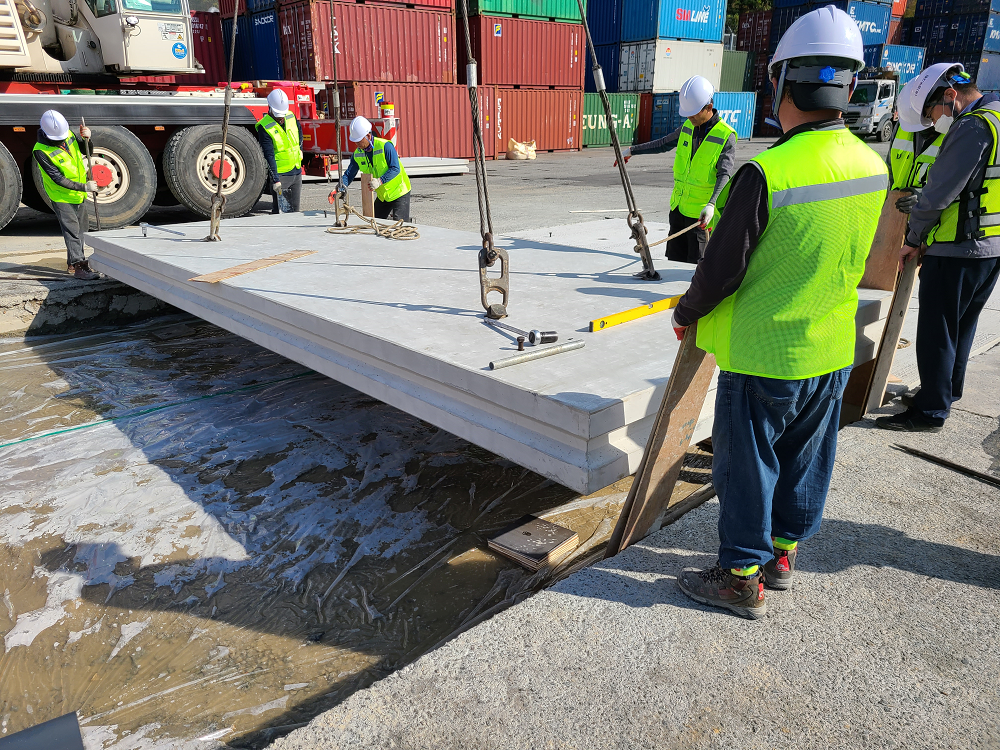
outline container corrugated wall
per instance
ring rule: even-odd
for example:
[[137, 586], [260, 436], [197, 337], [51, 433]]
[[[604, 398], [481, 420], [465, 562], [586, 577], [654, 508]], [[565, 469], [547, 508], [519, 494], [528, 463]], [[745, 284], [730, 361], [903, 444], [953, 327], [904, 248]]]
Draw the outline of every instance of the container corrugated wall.
[[[716, 92], [713, 98], [713, 104], [720, 117], [736, 130], [738, 139], [747, 139], [752, 136], [756, 107], [756, 94], [752, 92]], [[664, 137], [678, 128], [684, 120], [679, 111], [679, 94], [675, 93], [653, 95], [653, 116], [651, 134], [653, 140]]]
[[[595, 46], [595, 52], [601, 66], [607, 92], [613, 93], [618, 91], [619, 79], [620, 55], [621, 45], [616, 43], [607, 45]], [[587, 50], [585, 64], [585, 81], [584, 90], [590, 92], [596, 92], [596, 87], [593, 77], [589, 52]]]
[[[603, 105], [599, 94], [589, 93], [584, 95], [584, 112], [582, 122], [582, 145], [586, 147], [610, 146], [611, 140]], [[619, 141], [622, 146], [632, 145], [638, 123], [639, 111], [639, 94], [609, 94], [609, 101]]]
[[892, 4], [891, 9], [892, 16], [897, 17], [902, 17], [905, 13], [908, 2], [908, 0], [894, 0]]
[[645, 41], [657, 38], [712, 42], [721, 42], [725, 24], [726, 0], [709, 0], [692, 5], [688, 0], [624, 0], [621, 42]]
[[470, 17], [474, 15], [490, 15], [513, 16], [533, 19], [583, 23], [581, 18], [576, 0], [468, 0]]
[[537, 151], [575, 150], [581, 148], [581, 136], [583, 91], [552, 90], [504, 89], [497, 87], [495, 91], [494, 114], [495, 149], [497, 154], [506, 152], [508, 139], [512, 138], [521, 142], [535, 140]]
[[253, 40], [253, 79], [270, 80], [280, 80], [284, 78], [283, 65], [281, 55], [280, 33], [277, 10], [272, 9], [250, 14], [250, 27]]
[[736, 46], [736, 50], [758, 52], [767, 51], [770, 37], [772, 15], [773, 11], [768, 10], [745, 13], [740, 17]]
[[[567, 88], [582, 89], [587, 56], [586, 41], [582, 24], [574, 24], [494, 16], [475, 16], [469, 20], [473, 54], [478, 63], [479, 82], [488, 85]], [[464, 28], [459, 22], [458, 49], [465, 50]], [[465, 65], [459, 68], [459, 82], [465, 84]]]
[[669, 40], [658, 40], [654, 42], [622, 45], [620, 67], [619, 92], [645, 91], [660, 93], [679, 90], [681, 84], [693, 75], [702, 75], [718, 90], [720, 86], [723, 45]]
[[745, 51], [735, 51], [725, 50], [723, 54], [719, 88], [724, 91], [743, 91], [747, 78], [746, 74], [748, 65], [750, 61], [750, 53]]
[[[467, 88], [454, 85], [393, 83], [389, 84], [364, 83], [341, 84], [342, 98], [342, 116], [346, 121], [357, 115], [374, 118], [379, 116], [378, 97], [393, 103], [400, 125], [398, 129], [397, 143], [399, 155], [448, 158], [473, 158], [471, 111]], [[494, 87], [480, 85], [479, 90], [483, 137], [487, 158], [493, 158], [495, 153], [495, 102]], [[506, 153], [506, 141], [502, 150]]]
[[891, 18], [889, 25], [889, 31], [886, 43], [891, 44], [902, 44], [902, 36], [903, 28], [902, 19], [898, 18]]
[[891, 13], [891, 6], [868, 2], [854, 2], [847, 3], [847, 12], [858, 25], [861, 31], [863, 44], [867, 45], [884, 44], [888, 36]]
[[923, 48], [899, 45], [877, 45], [875, 46], [865, 46], [864, 51], [866, 65], [871, 68], [885, 69], [899, 73], [900, 87], [913, 78], [924, 68], [925, 52]]
[[977, 84], [979, 89], [983, 91], [995, 92], [1000, 91], [1000, 54], [992, 53], [983, 53], [977, 73]]
[[590, 0], [587, 4], [587, 18], [593, 43], [596, 46], [619, 44], [621, 39], [621, 25], [624, 0]]
[[[355, 3], [334, 3], [338, 42], [338, 76], [340, 80], [427, 83], [456, 83], [456, 68], [454, 16], [447, 12]], [[309, 81], [332, 80], [330, 17], [330, 2], [321, 1], [281, 7], [281, 50], [288, 78]]]
[[1000, 52], [1000, 15], [991, 13], [988, 24], [987, 31], [984, 41], [984, 50], [991, 52]]

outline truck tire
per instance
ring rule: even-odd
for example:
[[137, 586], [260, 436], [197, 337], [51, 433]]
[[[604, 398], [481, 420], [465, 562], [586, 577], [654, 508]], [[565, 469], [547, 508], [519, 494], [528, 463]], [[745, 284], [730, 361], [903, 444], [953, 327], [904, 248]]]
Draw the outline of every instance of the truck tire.
[[44, 196], [44, 192], [41, 188], [42, 183], [40, 169], [30, 153], [24, 164], [22, 184], [22, 193], [21, 202], [39, 212], [51, 214], [52, 211]]
[[22, 193], [22, 182], [19, 168], [11, 153], [4, 145], [0, 142], [0, 231], [14, 218], [20, 204]]
[[[202, 125], [182, 129], [174, 133], [166, 144], [163, 154], [163, 172], [171, 191], [178, 200], [191, 211], [204, 217], [209, 217], [213, 198], [216, 191], [213, 167], [217, 173], [221, 151], [221, 125]], [[223, 195], [227, 196], [223, 217], [234, 218], [247, 214], [256, 203], [264, 187], [267, 169], [262, 150], [253, 135], [243, 127], [230, 127], [228, 133], [225, 166], [223, 170]]]
[[[149, 209], [156, 191], [156, 174], [154, 162], [144, 145], [133, 133], [121, 126], [93, 126], [91, 146], [93, 159], [94, 178], [102, 188], [97, 201], [102, 230], [121, 228], [138, 223]], [[42, 185], [40, 169], [35, 165], [33, 171], [37, 190], [48, 206], [49, 202]], [[87, 204], [90, 230], [97, 230], [92, 201], [88, 196]]]
[[886, 142], [890, 140], [892, 135], [893, 125], [891, 118], [887, 117], [880, 123], [877, 133], [878, 142]]

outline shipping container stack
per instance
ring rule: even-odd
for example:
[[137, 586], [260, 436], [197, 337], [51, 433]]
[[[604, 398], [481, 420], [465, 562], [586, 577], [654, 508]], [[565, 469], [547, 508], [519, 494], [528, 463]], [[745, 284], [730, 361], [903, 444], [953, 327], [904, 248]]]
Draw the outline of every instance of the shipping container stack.
[[905, 43], [923, 46], [927, 48], [926, 65], [942, 62], [960, 62], [977, 83], [981, 91], [1000, 92], [1000, 0], [916, 0], [912, 21], [908, 20], [903, 31]]
[[[716, 89], [715, 106], [737, 130], [741, 138], [750, 137], [755, 95], [743, 93], [748, 85], [748, 56], [743, 52], [723, 52], [726, 0], [693, 3], [688, 0], [589, 0], [587, 7], [588, 22], [608, 91], [638, 97], [638, 114], [634, 140], [640, 142], [665, 135], [678, 127], [682, 120], [677, 109], [678, 91], [682, 83], [693, 75], [705, 76]], [[596, 91], [589, 66], [585, 87], [587, 92]]]
[[[767, 73], [767, 66], [780, 38], [794, 21], [802, 15], [816, 8], [832, 4], [848, 13], [857, 22], [862, 34], [866, 65], [865, 75], [874, 75], [882, 69], [899, 73], [901, 85], [925, 67], [924, 51], [921, 47], [905, 46], [905, 27], [902, 20], [908, 0], [881, 0], [877, 2], [864, 2], [856, 0], [775, 0], [773, 9], [742, 14], [740, 19], [736, 48], [753, 56], [748, 62], [748, 88], [757, 92], [757, 110], [754, 121], [754, 134], [760, 136], [778, 136], [781, 132], [763, 122], [770, 114], [772, 103], [772, 92]], [[940, 2], [951, 0], [934, 0]]]

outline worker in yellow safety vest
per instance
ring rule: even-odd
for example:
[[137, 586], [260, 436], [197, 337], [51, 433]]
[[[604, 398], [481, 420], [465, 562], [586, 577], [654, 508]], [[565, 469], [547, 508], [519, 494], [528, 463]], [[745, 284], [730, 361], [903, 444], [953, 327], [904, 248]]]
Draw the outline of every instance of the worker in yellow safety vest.
[[[865, 61], [861, 34], [852, 17], [831, 5], [801, 15], [782, 36], [768, 67], [774, 94], [772, 117], [784, 135], [738, 171], [719, 199], [720, 218], [706, 252], [672, 317], [678, 338], [696, 333], [697, 346], [715, 355], [719, 369], [713, 432], [713, 480], [720, 502], [718, 564], [707, 570], [685, 570], [678, 578], [680, 589], [691, 598], [756, 620], [765, 614], [765, 587], [790, 588], [799, 544], [818, 532], [834, 466], [841, 403], [854, 359], [859, 284], [888, 189], [887, 168], [880, 156], [848, 130], [842, 117]], [[696, 332], [685, 330], [697, 322]]]
[[376, 218], [410, 221], [410, 181], [392, 142], [372, 136], [372, 125], [366, 118], [359, 116], [353, 119], [350, 125], [350, 141], [357, 143], [351, 162], [341, 178], [337, 192], [345, 199], [348, 187], [360, 171], [371, 176], [369, 187], [375, 194], [374, 211]]
[[290, 110], [288, 98], [284, 91], [275, 88], [267, 97], [269, 111], [255, 126], [256, 135], [268, 165], [271, 177], [270, 190], [273, 197], [272, 214], [282, 212], [299, 212], [302, 183], [302, 127]]
[[904, 191], [908, 194], [896, 200], [896, 208], [907, 215], [916, 204], [927, 177], [928, 170], [935, 160], [940, 150], [944, 135], [935, 131], [933, 126], [925, 127], [915, 115], [910, 105], [916, 78], [904, 85], [897, 99], [898, 122], [890, 146], [887, 162], [890, 179], [890, 189]]
[[636, 153], [662, 153], [677, 147], [673, 168], [674, 183], [670, 203], [669, 225], [672, 234], [697, 222], [698, 227], [667, 242], [666, 257], [672, 261], [696, 263], [703, 258], [709, 237], [708, 227], [714, 215], [716, 201], [735, 170], [736, 131], [722, 119], [713, 105], [714, 87], [706, 78], [695, 75], [681, 85], [678, 97], [679, 114], [686, 119], [674, 131], [659, 139], [622, 149], [626, 162]]
[[[48, 110], [42, 115], [32, 156], [41, 173], [43, 188], [58, 222], [67, 247], [67, 261], [69, 270], [79, 280], [98, 280], [105, 277], [91, 268], [84, 252], [83, 234], [88, 227], [89, 218], [85, 202], [88, 193], [96, 196], [99, 189], [97, 183], [87, 179], [87, 167], [76, 135], [71, 132], [67, 121], [61, 113], [55, 110]], [[92, 135], [90, 128], [81, 125], [79, 140], [89, 140]]]

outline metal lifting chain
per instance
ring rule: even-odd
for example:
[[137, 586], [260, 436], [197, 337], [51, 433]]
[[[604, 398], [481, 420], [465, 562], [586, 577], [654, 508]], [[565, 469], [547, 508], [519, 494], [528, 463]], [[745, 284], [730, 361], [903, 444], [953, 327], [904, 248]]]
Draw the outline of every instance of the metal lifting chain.
[[631, 183], [623, 157], [603, 77], [602, 69], [597, 59], [584, 7], [583, 0], [577, 0], [586, 36], [587, 45], [592, 60], [594, 81], [604, 107], [607, 125], [614, 150], [622, 184], [625, 192], [628, 212], [626, 220], [635, 241], [635, 252], [639, 253], [643, 264], [643, 270], [633, 276], [646, 280], [660, 280], [661, 277], [654, 267], [647, 237], [647, 230], [642, 216], [637, 207]]
[[[464, 26], [467, 57], [467, 81], [473, 125], [473, 144], [482, 247], [478, 255], [481, 299], [487, 318], [498, 319], [506, 317], [509, 292], [509, 259], [506, 250], [495, 246], [488, 187], [478, 94], [478, 82], [477, 64], [472, 54], [468, 17], [468, 0], [462, 0], [462, 17]], [[502, 296], [502, 303], [488, 303], [489, 292], [499, 292]], [[487, 269], [495, 265], [500, 260], [500, 276], [488, 276]]]
[[[392, 224], [379, 224], [374, 218], [366, 217], [347, 201], [343, 200], [344, 218], [343, 224], [339, 224], [340, 206], [336, 207], [338, 223], [333, 227], [329, 227], [326, 231], [332, 234], [342, 234], [353, 235], [370, 233], [380, 237], [399, 240], [414, 240], [420, 237], [419, 233], [415, 226], [405, 224], [401, 219]], [[347, 227], [347, 220], [351, 214], [362, 220], [368, 226], [360, 227]]]
[[237, 0], [234, 6], [226, 88], [224, 103], [224, 114], [222, 130], [222, 143], [216, 178], [216, 192], [212, 199], [210, 214], [210, 234], [202, 240], [208, 242], [222, 241], [218, 231], [225, 208], [226, 198], [222, 193], [223, 182], [225, 177], [225, 160], [232, 99], [232, 82], [236, 40], [238, 31], [237, 22], [240, 4]]

